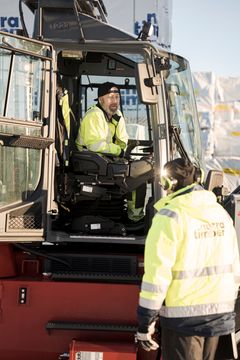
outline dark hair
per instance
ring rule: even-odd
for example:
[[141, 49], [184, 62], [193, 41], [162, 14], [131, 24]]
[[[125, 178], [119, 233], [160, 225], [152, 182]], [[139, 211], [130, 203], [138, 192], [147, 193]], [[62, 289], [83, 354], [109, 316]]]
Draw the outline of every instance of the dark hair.
[[168, 162], [164, 165], [164, 169], [168, 178], [177, 180], [176, 184], [174, 188], [174, 191], [176, 191], [195, 182], [195, 173], [196, 169], [194, 165], [189, 161], [185, 159], [181, 158], [178, 158]]

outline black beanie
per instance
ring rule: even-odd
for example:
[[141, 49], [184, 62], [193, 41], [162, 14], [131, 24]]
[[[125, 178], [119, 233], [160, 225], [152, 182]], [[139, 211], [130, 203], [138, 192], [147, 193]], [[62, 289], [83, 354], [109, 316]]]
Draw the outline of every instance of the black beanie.
[[[120, 95], [120, 91], [117, 85], [111, 82], [106, 82], [102, 84], [101, 84], [98, 89], [98, 98], [95, 99], [93, 100], [98, 100], [99, 97], [103, 96], [110, 93], [119, 93]], [[111, 89], [114, 87], [118, 89], [116, 90], [111, 91]]]

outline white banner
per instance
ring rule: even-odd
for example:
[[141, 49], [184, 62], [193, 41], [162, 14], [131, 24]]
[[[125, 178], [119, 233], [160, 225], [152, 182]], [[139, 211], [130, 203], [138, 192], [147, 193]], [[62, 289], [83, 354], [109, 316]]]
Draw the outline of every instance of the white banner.
[[[144, 21], [150, 22], [153, 26], [153, 34], [150, 40], [167, 49], [170, 49], [172, 36], [172, 26], [171, 22], [172, 14], [172, 0], [149, 0], [145, 1], [135, 0], [103, 0], [108, 13], [108, 22], [115, 27], [120, 28], [132, 34], [136, 34], [136, 38], [141, 31]], [[8, 31], [12, 33], [16, 33], [18, 29], [22, 28], [20, 21], [19, 10], [19, 0], [0, 0], [1, 7], [0, 26], [0, 30]], [[33, 22], [33, 15], [27, 7], [23, 4], [23, 8], [24, 18], [28, 32], [31, 37]]]
[[5, 31], [7, 31], [11, 33], [16, 33], [17, 29], [21, 28], [20, 19], [19, 15], [18, 0], [10, 0], [12, 1], [6, 0], [0, 0], [1, 7], [0, 24], [0, 30]]
[[149, 39], [167, 49], [170, 49], [172, 36], [172, 26], [171, 22], [172, 14], [172, 0], [149, 0], [145, 1], [135, 0], [104, 0], [105, 5], [108, 13], [108, 22], [113, 25], [137, 36], [141, 31], [144, 21], [150, 22], [153, 26], [153, 36]]
[[[20, 20], [19, 7], [19, 0], [0, 0], [1, 9], [0, 16], [0, 30], [9, 32], [15, 34], [17, 33], [18, 29], [22, 29], [22, 25]], [[24, 19], [27, 30], [30, 36], [32, 35], [33, 21], [33, 16], [32, 12], [28, 9], [26, 5], [22, 4], [22, 8], [24, 15]]]

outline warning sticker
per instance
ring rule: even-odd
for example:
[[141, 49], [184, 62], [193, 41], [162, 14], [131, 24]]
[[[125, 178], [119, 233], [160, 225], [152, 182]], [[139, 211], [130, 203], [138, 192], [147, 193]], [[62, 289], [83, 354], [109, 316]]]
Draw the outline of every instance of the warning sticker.
[[87, 352], [83, 351], [85, 352], [77, 352], [75, 355], [75, 360], [103, 360], [103, 353], [101, 352]]
[[90, 229], [92, 230], [96, 230], [101, 229], [101, 224], [99, 223], [93, 223], [95, 224], [90, 224]]

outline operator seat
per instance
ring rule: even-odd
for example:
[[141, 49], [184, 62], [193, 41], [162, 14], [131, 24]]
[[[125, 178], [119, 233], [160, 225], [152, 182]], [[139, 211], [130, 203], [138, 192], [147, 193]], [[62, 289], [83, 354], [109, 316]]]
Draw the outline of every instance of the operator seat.
[[68, 208], [70, 203], [72, 217], [71, 222], [71, 231], [80, 231], [91, 234], [100, 233], [126, 235], [126, 229], [122, 220], [127, 218], [127, 198], [130, 193], [149, 181], [152, 181], [153, 175], [153, 166], [152, 161], [148, 158], [142, 158], [139, 160], [132, 160], [124, 158], [114, 157], [110, 155], [97, 153], [87, 150], [80, 151], [73, 151], [70, 160], [70, 170], [68, 174], [69, 183], [68, 192], [70, 196], [68, 203]]
[[75, 174], [79, 175], [79, 179], [83, 179], [92, 181], [96, 184], [103, 185], [117, 185], [119, 193], [123, 195], [134, 190], [141, 185], [152, 178], [153, 165], [149, 158], [143, 158], [139, 160], [128, 160], [124, 158], [113, 157], [112, 155], [105, 155], [86, 150], [81, 152], [72, 152], [71, 161], [72, 170]]

